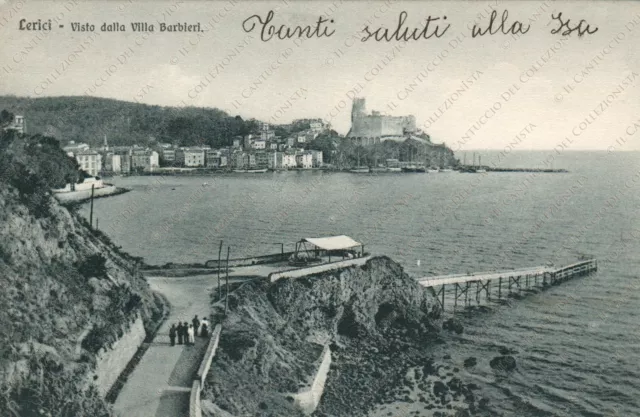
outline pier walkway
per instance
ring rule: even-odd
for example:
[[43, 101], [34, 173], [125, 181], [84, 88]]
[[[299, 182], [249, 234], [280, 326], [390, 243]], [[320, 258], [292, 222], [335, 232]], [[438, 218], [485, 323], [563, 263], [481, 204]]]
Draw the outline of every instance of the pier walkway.
[[478, 273], [445, 275], [420, 278], [418, 282], [425, 287], [433, 288], [443, 311], [445, 307], [445, 302], [448, 285], [449, 289], [448, 298], [452, 298], [455, 309], [464, 295], [464, 306], [469, 305], [473, 297], [479, 305], [483, 294], [486, 301], [491, 301], [496, 298], [501, 301], [504, 290], [509, 294], [523, 290], [533, 290], [562, 282], [577, 276], [585, 275], [597, 270], [597, 260], [589, 259], [565, 266], [560, 268], [545, 266], [503, 271], [497, 271]]

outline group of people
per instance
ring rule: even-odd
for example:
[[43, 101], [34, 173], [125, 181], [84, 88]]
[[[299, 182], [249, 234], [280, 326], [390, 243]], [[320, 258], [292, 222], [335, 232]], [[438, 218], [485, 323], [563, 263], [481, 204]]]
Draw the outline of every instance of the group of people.
[[193, 345], [195, 342], [195, 337], [199, 336], [205, 338], [209, 336], [209, 324], [205, 317], [200, 320], [197, 315], [192, 320], [191, 324], [184, 322], [178, 322], [178, 324], [173, 324], [169, 330], [170, 346], [175, 346], [176, 338], [179, 345], [185, 344], [186, 345]]

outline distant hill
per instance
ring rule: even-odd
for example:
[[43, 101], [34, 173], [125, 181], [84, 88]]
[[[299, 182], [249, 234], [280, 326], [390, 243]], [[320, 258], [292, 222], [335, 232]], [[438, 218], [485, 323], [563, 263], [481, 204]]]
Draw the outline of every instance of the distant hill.
[[29, 134], [41, 134], [54, 137], [64, 143], [71, 140], [87, 143], [91, 145], [101, 145], [106, 134], [110, 145], [131, 145], [135, 143], [145, 145], [155, 142], [169, 142], [185, 146], [207, 144], [213, 147], [225, 146], [231, 144], [233, 136], [249, 134], [259, 129], [259, 122], [253, 119], [246, 121], [238, 116], [233, 117], [218, 109], [190, 107], [185, 108], [150, 105], [103, 98], [73, 96], [33, 98], [10, 96], [0, 96], [0, 109], [5, 109], [12, 113], [25, 116]]

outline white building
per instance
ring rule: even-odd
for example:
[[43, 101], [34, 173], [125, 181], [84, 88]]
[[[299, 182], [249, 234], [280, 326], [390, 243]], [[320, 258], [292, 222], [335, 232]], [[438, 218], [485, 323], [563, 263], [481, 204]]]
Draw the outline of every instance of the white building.
[[253, 144], [253, 148], [256, 149], [265, 149], [266, 147], [266, 142], [267, 141], [259, 139], [261, 140], [255, 140]]
[[26, 132], [26, 126], [24, 116], [20, 115], [14, 115], [14, 120], [7, 126], [2, 130], [15, 130], [18, 132], [22, 134]]
[[313, 167], [313, 158], [311, 153], [306, 152], [299, 154], [295, 155], [296, 163], [297, 168], [309, 169]]
[[186, 167], [205, 167], [205, 149], [199, 148], [181, 148], [176, 151], [176, 162]]
[[282, 159], [282, 167], [285, 168], [294, 168], [297, 166], [296, 159], [296, 155], [292, 154], [283, 154]]
[[93, 177], [97, 176], [102, 169], [102, 156], [96, 151], [85, 150], [76, 153], [75, 157], [82, 170], [83, 170]]

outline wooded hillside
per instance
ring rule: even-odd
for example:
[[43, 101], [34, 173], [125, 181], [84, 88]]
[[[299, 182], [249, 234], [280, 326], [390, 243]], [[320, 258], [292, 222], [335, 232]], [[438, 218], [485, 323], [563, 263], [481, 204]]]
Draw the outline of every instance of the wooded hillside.
[[156, 141], [173, 143], [184, 146], [207, 144], [215, 148], [231, 144], [234, 136], [247, 134], [259, 130], [259, 122], [255, 120], [244, 120], [238, 116], [231, 116], [219, 109], [189, 107], [185, 108], [157, 106], [102, 98], [86, 97], [54, 97], [32, 98], [9, 96], [0, 96], [0, 108], [25, 116], [29, 134], [42, 134], [56, 138], [64, 143], [70, 140], [87, 143], [91, 145], [102, 145], [106, 134], [110, 145], [147, 145]]

